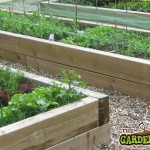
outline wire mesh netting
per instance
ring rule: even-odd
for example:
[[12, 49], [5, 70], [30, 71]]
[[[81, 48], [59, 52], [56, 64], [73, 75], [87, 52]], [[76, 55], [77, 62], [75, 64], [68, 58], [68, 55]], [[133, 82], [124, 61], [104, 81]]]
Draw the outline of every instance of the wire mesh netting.
[[[57, 41], [96, 49], [101, 50], [137, 57], [148, 59], [150, 58], [150, 39], [149, 35], [150, 31], [150, 3], [148, 0], [144, 1], [134, 0], [125, 0], [127, 1], [119, 0], [86, 0], [37, 0], [3, 0], [0, 4], [0, 9], [8, 13], [6, 14], [1, 14], [1, 30], [5, 30], [9, 31], [47, 39], [51, 39]], [[13, 12], [18, 12], [23, 14], [14, 16]], [[42, 14], [47, 15], [46, 17], [42, 16], [38, 18], [38, 14]], [[30, 13], [30, 17], [27, 17], [27, 13]], [[17, 30], [15, 27], [17, 23]], [[6, 19], [9, 18], [10, 22]], [[7, 24], [4, 27], [4, 23]], [[123, 28], [122, 30], [119, 28]]]
[[[149, 30], [150, 28], [150, 14], [146, 13], [143, 16], [140, 12], [139, 14], [135, 12], [129, 12], [125, 10], [117, 10], [105, 8], [96, 7], [86, 6], [82, 6], [78, 5], [77, 9], [78, 15], [78, 19], [79, 19], [103, 23], [113, 24], [125, 26], [132, 27], [136, 28]], [[70, 18], [74, 18], [74, 13], [76, 10], [76, 9], [75, 5], [69, 4], [66, 5], [66, 4], [51, 2], [51, 3], [47, 1], [42, 3], [41, 4], [41, 8], [42, 12], [47, 13], [45, 14], [50, 14], [54, 15], [59, 16]]]
[[[127, 9], [129, 9], [131, 4], [130, 3], [126, 5], [125, 6], [125, 3], [123, 8], [126, 8], [126, 10], [121, 10], [104, 8], [96, 6], [92, 6], [92, 1], [88, 3], [88, 2], [89, 1], [85, 2], [82, 0], [78, 0], [77, 2], [78, 6], [76, 9], [76, 1], [74, 0], [47, 0], [49, 1], [41, 0], [2, 0], [0, 4], [0, 8], [7, 9], [22, 11], [27, 12], [39, 11], [43, 13], [51, 15], [64, 17], [69, 18], [75, 18], [75, 13], [77, 8], [78, 18], [80, 20], [85, 20], [103, 23], [125, 26], [142, 29], [149, 30], [150, 30], [150, 14], [148, 13], [134, 12]], [[150, 2], [146, 2], [145, 5], [150, 7], [150, 6]], [[95, 4], [94, 2], [93, 5], [96, 4], [96, 0], [95, 0]], [[146, 11], [149, 12], [150, 8]], [[114, 7], [112, 8], [115, 8], [115, 4], [113, 5]], [[143, 6], [144, 8], [144, 3]]]

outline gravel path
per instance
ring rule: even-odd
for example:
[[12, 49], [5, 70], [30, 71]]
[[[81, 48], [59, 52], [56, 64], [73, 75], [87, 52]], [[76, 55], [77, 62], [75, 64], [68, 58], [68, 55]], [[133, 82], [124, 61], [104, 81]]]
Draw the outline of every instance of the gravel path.
[[[148, 146], [142, 146], [144, 147], [136, 146], [124, 147], [119, 144], [119, 137], [121, 132], [121, 128], [125, 128], [126, 127], [130, 128], [134, 128], [136, 132], [139, 131], [139, 123], [143, 122], [145, 125], [145, 127], [150, 129], [150, 100], [136, 98], [125, 95], [116, 91], [111, 91], [102, 89], [98, 89], [94, 87], [90, 87], [88, 88], [97, 92], [101, 92], [106, 94], [109, 95], [110, 99], [110, 127], [111, 137], [111, 141], [98, 146], [95, 150], [120, 150], [124, 149], [129, 150], [142, 150], [140, 149], [146, 150], [150, 149], [150, 145]], [[50, 73], [45, 73], [44, 71], [35, 69], [30, 67], [26, 67], [19, 64], [12, 63], [2, 60], [0, 60], [0, 64], [6, 65], [15, 68], [19, 68], [26, 71], [31, 72], [48, 77], [56, 79], [59, 79], [59, 76], [48, 74]]]

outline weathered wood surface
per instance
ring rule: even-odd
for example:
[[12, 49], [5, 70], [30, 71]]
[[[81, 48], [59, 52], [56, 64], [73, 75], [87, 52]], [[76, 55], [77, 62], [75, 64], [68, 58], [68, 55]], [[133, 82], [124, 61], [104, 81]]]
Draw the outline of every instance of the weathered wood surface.
[[58, 69], [63, 67], [69, 69], [73, 69], [79, 72], [82, 76], [88, 83], [96, 86], [102, 88], [107, 88], [113, 90], [118, 90], [124, 93], [139, 97], [150, 98], [149, 90], [150, 86], [150, 61], [146, 60], [129, 57], [110, 53], [81, 47], [75, 46], [54, 42], [50, 42], [47, 40], [40, 39], [21, 35], [0, 31], [0, 57], [9, 60], [13, 60], [20, 63], [24, 64], [28, 66], [33, 66], [40, 69], [54, 73], [58, 73]]
[[7, 126], [5, 127], [0, 128], [0, 149], [5, 150], [19, 150], [23, 149], [30, 150], [42, 150], [49, 147], [69, 139], [80, 134], [95, 128], [99, 126], [99, 106], [98, 101], [100, 100], [91, 97], [87, 97], [82, 100], [83, 101], [73, 103], [50, 111], [21, 121]]
[[110, 135], [109, 128], [109, 124], [105, 124], [105, 125], [98, 127], [82, 134], [70, 139], [66, 141], [56, 145], [45, 150], [96, 150], [96, 146], [104, 142], [109, 141], [110, 141]]

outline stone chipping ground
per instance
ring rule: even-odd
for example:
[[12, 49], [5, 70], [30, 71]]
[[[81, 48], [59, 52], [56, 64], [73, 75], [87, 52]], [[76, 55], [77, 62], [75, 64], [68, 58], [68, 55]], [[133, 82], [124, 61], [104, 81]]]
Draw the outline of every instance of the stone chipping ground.
[[[139, 129], [139, 125], [142, 121], [145, 125], [145, 128], [150, 130], [150, 100], [142, 99], [133, 97], [126, 95], [123, 94], [116, 91], [111, 91], [103, 89], [99, 89], [90, 86], [88, 88], [94, 91], [104, 93], [108, 95], [109, 95], [110, 101], [110, 131], [111, 141], [107, 142], [104, 143], [98, 146], [95, 150], [144, 150], [150, 150], [150, 145], [148, 146], [128, 146], [124, 147], [119, 144], [119, 137], [123, 128], [134, 128], [135, 132], [140, 131], [140, 132], [143, 130]], [[29, 67], [26, 67], [19, 64], [6, 61], [0, 59], [0, 64], [15, 68], [17, 68], [21, 69], [25, 71], [36, 73], [36, 74], [56, 79], [59, 79], [59, 76], [48, 74], [50, 73], [45, 73], [44, 71]]]

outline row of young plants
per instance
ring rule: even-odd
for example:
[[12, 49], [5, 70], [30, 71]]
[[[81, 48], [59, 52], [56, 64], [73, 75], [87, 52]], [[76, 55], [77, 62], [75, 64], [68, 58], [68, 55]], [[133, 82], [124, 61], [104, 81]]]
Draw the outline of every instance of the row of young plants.
[[[81, 34], [79, 34], [78, 39], [78, 45], [81, 46], [85, 47], [92, 48], [105, 51], [116, 53], [128, 56], [130, 56], [138, 58], [150, 59], [150, 36], [145, 34], [139, 33], [134, 31], [130, 31], [119, 29], [117, 29], [110, 27], [97, 26], [96, 28], [88, 28]], [[60, 41], [69, 44], [76, 44], [76, 36], [74, 35]]]
[[[145, 1], [131, 0], [125, 0], [127, 1], [121, 0], [82, 0], [78, 1], [74, 0], [58, 0], [56, 1], [52, 1], [52, 2], [68, 4], [75, 4], [77, 3], [79, 5], [90, 6], [94, 6], [110, 8], [120, 9], [127, 10], [125, 9], [129, 10], [136, 11], [146, 12], [150, 12], [150, 2], [146, 0]], [[30, 8], [29, 10], [36, 10], [36, 7], [38, 6], [29, 6], [31, 5], [25, 6], [27, 5], [23, 6], [22, 6], [23, 4], [21, 3], [19, 4], [14, 1], [15, 2], [11, 1], [13, 2], [5, 2], [0, 4], [0, 5], [2, 8], [5, 7], [10, 7], [15, 8], [19, 10], [20, 9], [19, 6], [24, 7], [25, 7], [25, 10], [28, 10], [28, 7]], [[44, 0], [46, 1], [48, 0]], [[22, 9], [24, 9], [23, 7]]]
[[69, 35], [73, 32], [74, 28], [73, 26], [69, 25], [67, 25], [63, 22], [51, 17], [47, 18], [43, 15], [41, 16], [37, 13], [33, 13], [32, 15], [22, 14], [18, 14], [10, 12], [0, 11], [0, 30], [3, 30], [11, 32], [23, 34], [24, 35], [28, 35], [40, 38], [48, 39], [48, 38], [51, 33], [55, 33], [55, 36], [56, 40], [59, 40]]
[[118, 9], [122, 9], [124, 10], [128, 9], [126, 10], [136, 11], [145, 12], [149, 12], [150, 14], [150, 2], [148, 1], [142, 1], [138, 2], [127, 2], [129, 3], [122, 2], [116, 3], [118, 4], [111, 3], [107, 6], [106, 7]]
[[[48, 39], [50, 34], [54, 33], [55, 37], [55, 41], [65, 42], [64, 43], [76, 45], [92, 48], [100, 50], [112, 52], [129, 56], [147, 59], [150, 59], [150, 36], [147, 34], [134, 31], [131, 31], [109, 27], [98, 26], [94, 28], [89, 27], [84, 29], [82, 28], [83, 32], [79, 32], [77, 36], [76, 33], [76, 27], [75, 22], [69, 23], [68, 24], [60, 21], [51, 17], [47, 19], [44, 15], [42, 16], [37, 15], [39, 14], [34, 13], [34, 14], [30, 16], [25, 14], [18, 14], [7, 12], [0, 11], [0, 30], [2, 30], [28, 35], [41, 38]], [[78, 29], [81, 30], [81, 26], [78, 26]]]
[[0, 92], [0, 127], [16, 122], [43, 112], [62, 106], [66, 104], [74, 102], [79, 100], [85, 97], [82, 93], [75, 90], [73, 86], [78, 86], [85, 87], [86, 83], [83, 81], [79, 80], [80, 76], [75, 71], [71, 70], [67, 71], [63, 69], [60, 71], [63, 73], [63, 77], [61, 80], [62, 83], [68, 84], [68, 88], [63, 87], [55, 82], [54, 82], [50, 85], [46, 87], [40, 86], [36, 87], [32, 84], [26, 83], [22, 83], [23, 76], [19, 73], [15, 73], [13, 72], [9, 69], [0, 69], [0, 77], [1, 75], [0, 84], [1, 89]]
[[[126, 9], [134, 11], [149, 12], [150, 12], [150, 2], [148, 1], [138, 1], [134, 0], [134, 1], [129, 0], [123, 1], [125, 0], [79, 0], [81, 1], [77, 1], [77, 3], [78, 5], [91, 6], [105, 7], [110, 8], [121, 9], [126, 10]], [[76, 1], [74, 0], [58, 0], [53, 2], [61, 3], [72, 4], [76, 4]]]
[[[125, 1], [123, 0], [57, 0], [55, 1], [51, 1], [54, 2], [61, 3], [72, 4], [76, 4], [77, 2], [78, 5], [91, 6], [99, 6], [97, 7], [107, 6], [111, 4], [115, 4], [120, 3]], [[126, 0], [128, 2], [131, 0]], [[47, 1], [47, 0], [43, 0], [46, 1]], [[50, 1], [52, 0], [49, 0]]]

